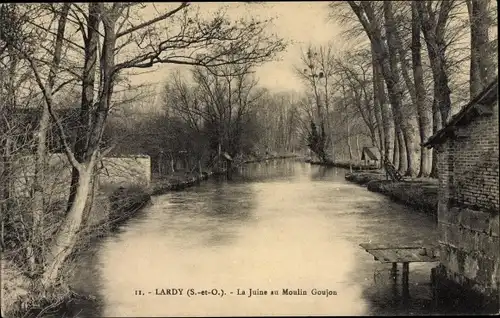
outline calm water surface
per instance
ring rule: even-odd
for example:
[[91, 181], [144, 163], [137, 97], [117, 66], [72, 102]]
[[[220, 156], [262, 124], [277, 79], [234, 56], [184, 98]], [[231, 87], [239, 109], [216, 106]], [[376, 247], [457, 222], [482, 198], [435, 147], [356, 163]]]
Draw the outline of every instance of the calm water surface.
[[[345, 170], [320, 167], [294, 161], [281, 160], [247, 166], [234, 175], [232, 180], [212, 180], [182, 192], [173, 192], [153, 198], [153, 204], [128, 223], [116, 234], [100, 242], [95, 252], [89, 254], [76, 272], [75, 285], [78, 289], [97, 296], [101, 301], [99, 308], [84, 308], [80, 315], [119, 316], [155, 316], [336, 315], [422, 314], [439, 312], [431, 304], [430, 269], [437, 264], [410, 264], [410, 300], [404, 304], [401, 300], [401, 284], [394, 285], [390, 277], [390, 264], [381, 264], [359, 246], [360, 243], [434, 243], [437, 237], [436, 228], [432, 218], [392, 202], [387, 198], [344, 180]], [[201, 290], [223, 289], [225, 296], [185, 296], [189, 288]], [[183, 288], [183, 296], [167, 296], [155, 295], [156, 289]], [[249, 288], [271, 291], [277, 290], [279, 295], [256, 296], [248, 297]], [[335, 291], [336, 295], [311, 296], [311, 289]], [[283, 289], [306, 291], [307, 295], [282, 295]], [[237, 289], [245, 290], [246, 296], [237, 296]], [[140, 296], [134, 295], [137, 289], [147, 294]]]

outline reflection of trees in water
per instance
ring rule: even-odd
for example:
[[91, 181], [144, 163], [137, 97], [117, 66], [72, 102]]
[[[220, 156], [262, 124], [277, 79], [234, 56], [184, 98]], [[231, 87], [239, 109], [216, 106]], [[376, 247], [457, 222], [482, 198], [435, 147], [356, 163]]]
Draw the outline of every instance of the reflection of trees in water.
[[206, 198], [206, 209], [204, 209], [205, 215], [219, 220], [225, 223], [238, 223], [246, 220], [249, 218], [252, 211], [255, 206], [254, 198], [254, 194], [250, 186], [242, 184], [234, 185], [219, 183], [215, 183], [211, 196]]
[[297, 166], [297, 162], [293, 160], [289, 160], [285, 159], [281, 160], [277, 159], [278, 160], [272, 160], [256, 163], [247, 164], [239, 169], [233, 175], [232, 181], [241, 182], [253, 182], [257, 181], [259, 182], [274, 181], [277, 179], [291, 178], [295, 175]]
[[88, 250], [79, 254], [78, 257], [80, 259], [75, 268], [71, 269], [72, 276], [70, 284], [73, 291], [81, 295], [92, 295], [88, 298], [78, 297], [75, 298], [65, 306], [65, 308], [51, 315], [44, 315], [44, 317], [102, 317], [103, 313], [103, 299], [106, 297], [102, 293], [101, 287], [103, 278], [100, 269], [102, 265], [99, 261], [98, 253], [100, 245], [98, 244]]
[[330, 181], [334, 179], [344, 179], [344, 176], [346, 171], [345, 169], [332, 167], [321, 166], [317, 165], [319, 166], [313, 166], [312, 172], [311, 175], [311, 180], [315, 181], [328, 180]]
[[255, 198], [251, 185], [243, 183], [234, 184], [219, 178], [210, 180], [205, 186], [192, 188], [188, 191], [177, 193], [168, 201], [175, 204], [169, 206], [168, 220], [165, 224], [164, 230], [171, 233], [176, 233], [175, 238], [183, 237], [189, 241], [201, 241], [201, 244], [210, 246], [227, 244], [237, 239], [242, 227], [252, 221], [252, 216], [256, 205]]

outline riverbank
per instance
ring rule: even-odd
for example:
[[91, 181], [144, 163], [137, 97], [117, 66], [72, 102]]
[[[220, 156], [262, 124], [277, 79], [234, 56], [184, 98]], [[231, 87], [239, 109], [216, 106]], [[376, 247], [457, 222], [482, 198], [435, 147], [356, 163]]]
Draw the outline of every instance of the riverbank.
[[366, 186], [369, 191], [380, 193], [386, 195], [394, 201], [404, 204], [404, 205], [433, 216], [437, 220], [438, 188], [437, 180], [428, 178], [422, 179], [415, 178], [401, 182], [395, 182], [388, 180], [383, 172], [379, 171], [359, 171], [361, 172], [347, 173], [344, 179], [361, 185]]
[[296, 154], [286, 154], [282, 155], [275, 155], [260, 157], [253, 157], [244, 159], [240, 165], [242, 164], [253, 163], [263, 162], [264, 161], [271, 160], [288, 159], [301, 158], [301, 156]]
[[[178, 191], [198, 184], [214, 176], [227, 174], [227, 169], [223, 169], [218, 171], [210, 171], [212, 170], [205, 171], [201, 174], [194, 172], [184, 172], [182, 171], [171, 174], [160, 176], [153, 176], [151, 187], [151, 195], [159, 195], [171, 191]], [[247, 158], [235, 164], [232, 169], [236, 169], [241, 166], [246, 164], [262, 162], [270, 160], [274, 160], [298, 158], [300, 156], [291, 154], [289, 155], [275, 155], [259, 157], [253, 157]]]
[[[342, 300], [351, 304], [344, 309], [338, 310], [331, 306], [331, 298], [321, 298], [307, 304], [310, 308], [303, 308], [301, 313], [357, 315], [381, 314], [379, 309], [371, 311], [373, 305], [383, 306], [388, 313], [403, 312], [406, 308], [395, 310], [389, 308], [398, 301], [390, 287], [392, 281], [387, 272], [378, 280], [368, 284], [379, 267], [377, 262], [366, 261], [366, 252], [359, 250], [350, 251], [350, 242], [361, 243], [363, 238], [374, 238], [379, 242], [400, 240], [404, 244], [416, 241], [434, 241], [436, 231], [429, 218], [416, 216], [409, 219], [400, 217], [405, 208], [391, 209], [394, 203], [346, 181], [341, 170], [305, 164], [298, 160], [287, 159], [247, 165], [234, 174], [233, 181], [226, 182], [224, 176], [218, 182], [211, 179], [199, 186], [153, 198], [154, 207], [146, 209], [103, 244], [96, 246], [79, 268], [79, 292], [88, 292], [100, 299], [98, 308], [80, 306], [81, 317], [116, 316], [174, 316], [187, 315], [198, 316], [208, 313], [223, 315], [236, 314], [230, 304], [222, 303], [216, 309], [203, 298], [191, 298], [188, 304], [156, 296], [143, 307], [132, 292], [138, 286], [154, 294], [162, 280], [174, 286], [195, 285], [211, 276], [225, 289], [244, 284], [249, 280], [260, 281], [263, 273], [279, 278], [260, 287], [270, 291], [284, 284], [299, 286], [304, 283], [301, 277], [307, 276], [313, 286], [320, 286], [325, 279], [321, 271], [311, 276], [317, 268], [317, 258], [327, 267], [348, 269], [357, 264], [347, 277], [344, 271], [331, 271], [334, 275], [331, 280], [340, 282], [337, 287], [344, 291], [354, 285], [363, 288]], [[412, 272], [410, 290], [412, 297], [411, 307], [406, 312], [420, 313], [418, 307], [427, 300], [428, 292], [421, 286], [429, 282], [429, 264], [422, 264], [423, 268]], [[278, 299], [272, 303], [272, 310], [282, 315], [292, 315], [302, 304], [289, 309], [290, 301]], [[282, 261], [294, 256], [294, 251], [301, 251], [305, 256], [293, 263]], [[267, 261], [259, 266], [244, 266], [267, 257]], [[237, 265], [223, 266], [226, 259], [238, 259]], [[348, 259], [337, 257], [345, 251], [353, 252]], [[186, 264], [207, 264], [186, 269]], [[258, 306], [253, 306], [254, 311], [246, 314], [258, 314]], [[339, 186], [339, 191], [332, 191], [332, 185]], [[329, 213], [329, 211], [343, 211], [349, 213]], [[288, 272], [286, 276], [279, 276], [279, 272]], [[253, 302], [266, 301], [257, 297]], [[147, 266], [147, 271], [136, 271]], [[332, 250], [340, 252], [330, 256]], [[224, 271], [212, 270], [224, 267]], [[248, 300], [242, 298], [241, 305]]]
[[[81, 295], [72, 290], [70, 283], [73, 273], [72, 269], [79, 261], [80, 257], [101, 239], [116, 231], [119, 227], [138, 214], [150, 201], [152, 195], [158, 195], [170, 191], [178, 191], [195, 185], [213, 176], [226, 174], [227, 170], [205, 172], [201, 175], [192, 173], [180, 173], [153, 180], [148, 190], [140, 186], [114, 187], [99, 190], [94, 199], [91, 216], [89, 220], [89, 226], [82, 230], [73, 252], [68, 258], [62, 272], [60, 284], [50, 291], [42, 290], [23, 274], [23, 270], [12, 262], [6, 261], [2, 254], [2, 317], [59, 317], [63, 315], [69, 317], [77, 315], [73, 308], [74, 303], [96, 304], [100, 301], [92, 295]], [[244, 164], [281, 159], [295, 158], [295, 155], [280, 155], [257, 158], [249, 158], [235, 165], [235, 169]], [[57, 224], [52, 227], [56, 228]]]
[[329, 162], [315, 161], [306, 159], [305, 162], [309, 163], [312, 165], [319, 165], [329, 167], [335, 167], [348, 169], [359, 170], [357, 171], [364, 170], [378, 170], [379, 168], [375, 165], [366, 165], [361, 162], [338, 161], [333, 162], [333, 161]]
[[92, 295], [80, 295], [74, 292], [70, 286], [73, 274], [72, 270], [80, 259], [80, 255], [84, 253], [101, 238], [111, 234], [121, 225], [134, 216], [145, 206], [150, 202], [151, 195], [145, 188], [138, 186], [129, 186], [102, 190], [98, 192], [94, 200], [91, 213], [88, 220], [89, 225], [80, 232], [72, 254], [68, 257], [63, 266], [59, 282], [50, 290], [42, 289], [36, 281], [30, 278], [24, 273], [24, 269], [11, 260], [11, 252], [2, 253], [2, 301], [1, 312], [3, 317], [57, 317], [66, 316], [73, 301], [96, 301]]

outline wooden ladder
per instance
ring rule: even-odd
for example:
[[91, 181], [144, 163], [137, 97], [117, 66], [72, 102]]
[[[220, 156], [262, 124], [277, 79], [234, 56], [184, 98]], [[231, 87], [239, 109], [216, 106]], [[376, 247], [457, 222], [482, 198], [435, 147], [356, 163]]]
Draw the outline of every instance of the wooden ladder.
[[400, 182], [405, 180], [404, 179], [403, 177], [395, 167], [388, 159], [389, 158], [385, 158], [384, 162], [384, 166], [387, 173], [390, 177], [392, 181]]

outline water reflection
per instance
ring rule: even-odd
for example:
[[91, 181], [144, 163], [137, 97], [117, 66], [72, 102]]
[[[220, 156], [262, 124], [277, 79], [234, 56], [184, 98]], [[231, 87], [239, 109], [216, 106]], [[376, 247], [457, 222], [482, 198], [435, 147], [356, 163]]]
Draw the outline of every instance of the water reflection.
[[337, 179], [342, 180], [344, 179], [344, 170], [330, 168], [330, 167], [319, 166], [315, 166], [312, 173], [311, 174], [311, 180], [316, 181], [331, 181], [332, 179], [337, 180]]
[[297, 175], [297, 170], [304, 168], [308, 164], [290, 160], [283, 159], [281, 160], [270, 160], [253, 164], [246, 165], [240, 168], [237, 174], [233, 174], [231, 182], [235, 183], [242, 182], [273, 182], [279, 180], [286, 180], [291, 181], [295, 179]]
[[[390, 265], [378, 263], [358, 245], [364, 242], [374, 243], [432, 241], [436, 238], [434, 223], [430, 218], [407, 209], [361, 187], [345, 182], [344, 177], [345, 170], [320, 167], [292, 161], [277, 161], [249, 165], [233, 175], [232, 180], [213, 180], [183, 192], [174, 192], [154, 198], [154, 204], [144, 215], [128, 223], [123, 232], [102, 242], [97, 257], [87, 264], [98, 274], [99, 283], [93, 282], [102, 298], [104, 305], [101, 314], [105, 316], [304, 315], [345, 315], [419, 313], [430, 313], [430, 264], [412, 264], [410, 270], [409, 297], [401, 304], [402, 287], [400, 278], [394, 285]], [[169, 288], [224, 289], [226, 297], [203, 296], [154, 296], [156, 288]], [[235, 291], [249, 288], [279, 292], [279, 296], [237, 296]], [[328, 297], [311, 295], [311, 289], [336, 291], [337, 295]], [[282, 295], [283, 289], [305, 291], [308, 295]], [[146, 296], [134, 296], [134, 290], [145, 291]]]

